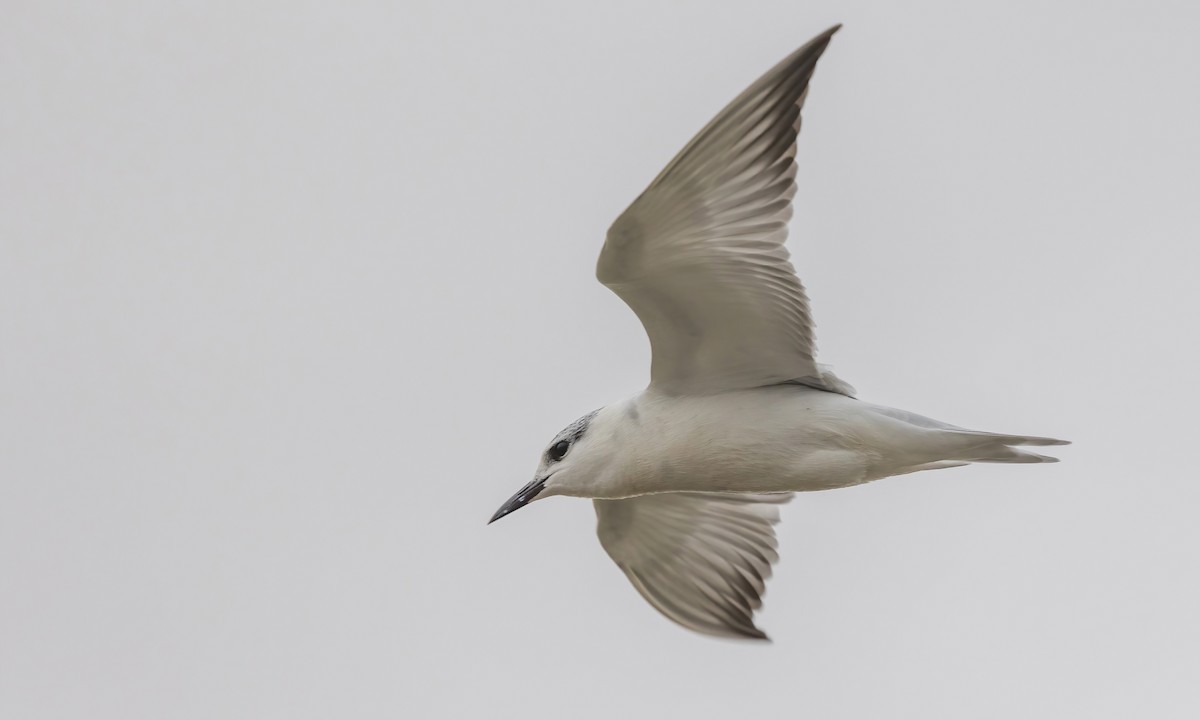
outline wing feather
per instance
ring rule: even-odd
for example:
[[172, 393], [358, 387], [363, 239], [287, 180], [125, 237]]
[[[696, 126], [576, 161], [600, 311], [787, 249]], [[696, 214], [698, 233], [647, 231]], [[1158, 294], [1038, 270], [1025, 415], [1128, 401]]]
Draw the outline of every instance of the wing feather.
[[831, 28], [797, 50], [739, 95], [685, 146], [611, 227], [597, 265], [597, 277], [627, 303], [641, 319], [652, 344], [651, 384], [667, 394], [702, 394], [795, 381], [838, 392], [849, 390], [815, 362], [813, 327], [808, 300], [784, 247], [795, 188], [795, 147], [801, 111], [815, 65], [838, 27]]
[[754, 625], [753, 613], [761, 607], [765, 584], [778, 557], [774, 526], [779, 520], [778, 506], [791, 499], [791, 494], [742, 494], [682, 492], [655, 494], [626, 499], [594, 501], [598, 519], [598, 533], [602, 546], [648, 602], [670, 619], [687, 628], [710, 635], [766, 639], [766, 635]]

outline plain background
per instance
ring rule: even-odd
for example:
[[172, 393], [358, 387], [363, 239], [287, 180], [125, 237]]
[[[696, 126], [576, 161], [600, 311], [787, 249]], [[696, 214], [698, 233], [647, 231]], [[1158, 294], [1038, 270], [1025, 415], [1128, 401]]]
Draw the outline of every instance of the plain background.
[[[600, 718], [619, 717], [1193, 718], [1199, 710], [1200, 652], [1196, 451], [1197, 231], [1200, 226], [1200, 16], [1194, 2], [1005, 2], [467, 3], [6, 2], [0, 40], [0, 710], [4, 718]], [[592, 276], [607, 225], [708, 118], [778, 59], [832, 23], [844, 22], [813, 79], [799, 151], [799, 191], [790, 247], [813, 298], [822, 355], [867, 398], [972, 427], [1071, 438], [1058, 466], [982, 466], [895, 478], [854, 489], [802, 496], [784, 511], [782, 557], [760, 618], [773, 645], [711, 640], [674, 627], [641, 600], [596, 543], [590, 502], [554, 498], [487, 528], [484, 520], [530, 476], [545, 442], [580, 414], [635, 392], [646, 383], [649, 349], [635, 317]]]

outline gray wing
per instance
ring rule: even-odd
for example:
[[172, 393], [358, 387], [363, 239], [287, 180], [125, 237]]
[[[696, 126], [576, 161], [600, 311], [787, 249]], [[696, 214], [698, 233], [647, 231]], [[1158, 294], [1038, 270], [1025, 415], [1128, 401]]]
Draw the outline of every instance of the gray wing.
[[779, 520], [778, 506], [791, 500], [791, 493], [759, 494], [679, 492], [656, 494], [618, 500], [595, 500], [600, 543], [644, 598], [669, 619], [685, 627], [709, 635], [763, 639], [768, 637], [754, 625], [753, 614], [758, 608], [774, 563], [778, 558], [774, 526]]
[[784, 245], [794, 192], [794, 158], [801, 111], [816, 63], [839, 26], [834, 26], [791, 54], [737, 97], [694, 137], [610, 228], [597, 265], [597, 278], [625, 301], [642, 321], [652, 346], [651, 384], [670, 394], [701, 394], [794, 381], [843, 392], [832, 379], [827, 383], [815, 360], [814, 332], [807, 298]]

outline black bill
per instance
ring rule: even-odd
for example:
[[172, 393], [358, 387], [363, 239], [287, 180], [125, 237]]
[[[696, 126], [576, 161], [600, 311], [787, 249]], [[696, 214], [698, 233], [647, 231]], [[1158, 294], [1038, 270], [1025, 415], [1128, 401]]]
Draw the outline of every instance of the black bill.
[[542, 477], [527, 484], [501, 506], [488, 522], [489, 524], [525, 506], [545, 488], [547, 477]]

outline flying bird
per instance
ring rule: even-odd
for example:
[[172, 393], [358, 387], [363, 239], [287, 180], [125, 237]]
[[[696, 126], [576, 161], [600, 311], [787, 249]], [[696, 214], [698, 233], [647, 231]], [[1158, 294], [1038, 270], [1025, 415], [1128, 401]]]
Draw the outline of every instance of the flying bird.
[[1040, 463], [1057, 461], [1025, 448], [1068, 444], [1053, 438], [976, 431], [856, 399], [854, 389], [815, 359], [814, 328], [807, 297], [784, 246], [795, 190], [795, 152], [802, 111], [816, 64], [840, 25], [826, 30], [778, 63], [731, 102], [680, 151], [609, 229], [597, 265], [597, 278], [627, 303], [643, 324], [653, 349], [649, 385], [640, 393], [585, 415], [557, 434], [543, 452], [534, 479], [501, 506], [489, 523], [546, 496], [593, 498], [601, 544], [640, 594], [667, 618], [693, 631], [716, 636], [767, 639], [753, 621], [777, 556], [775, 532], [780, 507], [796, 492], [843, 488], [891, 476], [974, 463]]

